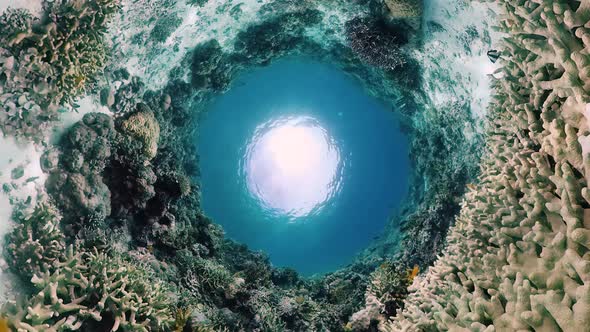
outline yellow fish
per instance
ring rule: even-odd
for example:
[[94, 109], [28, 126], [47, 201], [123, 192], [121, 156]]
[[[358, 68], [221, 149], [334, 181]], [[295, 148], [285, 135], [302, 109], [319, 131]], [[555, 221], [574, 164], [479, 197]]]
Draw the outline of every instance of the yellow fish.
[[10, 330], [8, 326], [8, 320], [6, 318], [2, 317], [0, 317], [0, 332], [10, 332]]
[[415, 265], [412, 270], [409, 270], [408, 273], [408, 279], [411, 283], [413, 281], [416, 276], [417, 276], [419, 272], [419, 269], [418, 265]]

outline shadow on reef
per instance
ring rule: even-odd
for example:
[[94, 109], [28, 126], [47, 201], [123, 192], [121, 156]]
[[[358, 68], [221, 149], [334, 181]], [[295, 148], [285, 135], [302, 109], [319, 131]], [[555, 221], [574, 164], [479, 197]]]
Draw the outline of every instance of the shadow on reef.
[[[4, 310], [12, 327], [49, 325], [91, 331], [103, 330], [238, 331], [374, 331], [379, 321], [402, 309], [408, 286], [419, 271], [432, 263], [459, 207], [458, 200], [466, 183], [474, 177], [478, 144], [466, 139], [457, 124], [468, 121], [469, 111], [464, 105], [453, 105], [457, 110], [444, 115], [426, 114], [417, 105], [426, 102], [420, 91], [420, 67], [407, 50], [420, 45], [420, 35], [414, 19], [421, 16], [421, 4], [410, 1], [390, 0], [384, 2], [365, 1], [370, 12], [350, 19], [343, 28], [345, 39], [329, 38], [321, 43], [304, 33], [311, 27], [318, 26], [325, 18], [314, 1], [274, 1], [260, 8], [269, 18], [245, 28], [235, 38], [231, 53], [213, 39], [197, 45], [169, 74], [170, 81], [159, 91], [148, 90], [141, 80], [122, 69], [107, 68], [105, 75], [93, 85], [102, 104], [114, 114], [88, 113], [43, 154], [40, 165], [48, 176], [46, 187], [50, 199], [44, 199], [31, 211], [17, 209], [15, 216], [18, 225], [8, 237], [8, 266], [29, 286], [31, 296], [22, 303], [9, 303]], [[285, 56], [304, 56], [335, 65], [362, 83], [368, 92], [401, 113], [411, 143], [411, 156], [415, 169], [407, 208], [386, 231], [398, 234], [401, 223], [402, 243], [385, 238], [345, 268], [323, 276], [302, 279], [293, 269], [272, 267], [267, 257], [223, 237], [223, 231], [200, 211], [198, 159], [193, 140], [200, 115], [211, 99], [229, 89], [237, 74], [253, 66], [263, 66]], [[167, 33], [160, 25], [150, 36], [160, 43]], [[0, 18], [9, 26], [21, 27], [10, 12]], [[96, 6], [116, 6], [114, 1], [101, 0]]]

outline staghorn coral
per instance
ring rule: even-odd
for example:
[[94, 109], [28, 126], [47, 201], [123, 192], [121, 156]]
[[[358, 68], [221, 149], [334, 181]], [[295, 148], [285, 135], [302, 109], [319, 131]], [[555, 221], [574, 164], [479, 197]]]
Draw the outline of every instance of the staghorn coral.
[[76, 248], [69, 246], [63, 259], [53, 263], [53, 272], [38, 273], [31, 280], [36, 292], [32, 297], [24, 301], [8, 302], [3, 309], [10, 326], [18, 331], [62, 331], [82, 329], [95, 330], [102, 328], [114, 331], [143, 331], [158, 330], [171, 325], [174, 321], [168, 292], [163, 284], [154, 280], [146, 271], [118, 257], [110, 257], [103, 253], [80, 251]]
[[476, 184], [470, 186], [462, 205], [462, 210], [447, 238], [447, 247], [439, 259], [423, 278], [416, 278], [404, 309], [385, 330], [402, 331], [466, 330], [475, 331], [588, 331], [590, 324], [590, 256], [588, 210], [590, 199], [588, 192], [588, 146], [590, 130], [588, 119], [590, 46], [587, 3], [578, 1], [509, 2], [498, 1], [503, 11], [498, 28], [508, 34], [503, 43], [502, 66], [494, 75], [495, 97], [489, 108], [489, 127], [486, 139], [486, 152], [481, 163], [481, 173]]
[[[202, 293], [205, 302], [215, 302], [213, 310], [223, 317], [221, 324], [236, 330], [240, 328], [248, 330], [338, 331], [362, 301], [370, 268], [354, 266], [317, 280], [300, 280], [292, 273], [285, 273], [272, 268], [267, 258], [244, 249], [231, 254], [219, 252], [236, 248], [223, 249], [221, 231], [201, 214], [197, 187], [189, 177], [197, 174], [190, 171], [190, 165], [196, 165], [195, 154], [182, 135], [193, 128], [192, 113], [197, 113], [188, 101], [196, 91], [200, 94], [227, 89], [235, 72], [242, 66], [263, 65], [280, 56], [303, 53], [316, 55], [317, 52], [335, 53], [322, 56], [329, 61], [339, 62], [346, 70], [367, 81], [367, 85], [382, 86], [385, 79], [379, 71], [371, 72], [358, 61], [351, 50], [340, 44], [324, 50], [304, 36], [305, 30], [333, 17], [323, 17], [322, 11], [308, 9], [294, 13], [275, 15], [240, 32], [236, 42], [236, 53], [228, 53], [218, 45], [204, 51], [199, 57], [194, 51], [191, 81], [194, 85], [192, 92], [188, 83], [172, 80], [163, 92], [144, 91], [144, 87], [140, 80], [121, 73], [123, 86], [119, 87], [117, 82], [103, 91], [103, 103], [120, 116], [115, 123], [116, 135], [110, 136], [104, 146], [101, 138], [98, 147], [111, 152], [110, 157], [94, 160], [94, 148], [82, 148], [83, 153], [65, 151], [64, 162], [82, 162], [81, 176], [86, 177], [90, 169], [102, 193], [105, 183], [111, 196], [111, 216], [102, 215], [107, 209], [90, 213], [76, 211], [91, 231], [108, 230], [112, 224], [125, 229], [129, 222], [135, 223], [139, 231], [133, 235], [134, 244], [145, 245], [141, 252], [150, 252], [150, 262], [161, 260], [183, 268], [183, 260], [175, 261], [178, 251], [185, 249], [196, 263], [177, 275], [165, 275], [176, 283], [182, 272], [192, 277], [190, 286]], [[141, 134], [135, 137], [133, 131], [121, 134], [120, 125], [140, 102], [145, 102], [152, 110], [160, 128], [160, 135], [155, 156], [149, 160], [136, 152], [148, 144], [139, 144]], [[55, 171], [58, 166], [54, 152], [46, 155], [43, 165]], [[84, 244], [90, 247], [99, 241], [102, 248], [113, 243], [105, 234], [98, 234], [99, 240]], [[55, 325], [57, 329], [75, 324], [74, 319]], [[195, 324], [193, 330], [209, 330], [206, 324]], [[180, 293], [189, 302], [193, 300], [183, 288]], [[274, 295], [257, 298], [259, 294], [267, 290]], [[114, 175], [112, 169], [120, 167], [125, 170]], [[427, 224], [435, 224], [440, 219], [432, 218]], [[116, 186], [127, 195], [115, 193]], [[98, 330], [97, 325], [92, 325], [86, 330]], [[115, 207], [119, 202], [123, 206], [120, 210]], [[112, 218], [117, 220], [107, 223], [105, 219]], [[109, 313], [103, 321], [110, 322]], [[203, 102], [199, 95], [195, 103]], [[85, 164], [92, 159], [92, 165]], [[217, 261], [221, 255], [223, 262]], [[168, 227], [156, 227], [164, 224]]]
[[367, 288], [365, 296], [365, 307], [352, 315], [347, 327], [354, 330], [367, 330], [387, 321], [388, 318], [394, 316], [397, 310], [403, 308], [403, 302], [407, 294], [407, 289], [418, 272], [417, 266], [410, 270], [403, 267], [399, 261], [386, 261], [379, 266], [370, 276], [370, 282]]
[[7, 243], [6, 252], [7, 262], [12, 270], [24, 278], [29, 279], [34, 275], [47, 270], [52, 266], [54, 262], [58, 261], [63, 257], [63, 253], [65, 249], [65, 238], [59, 228], [60, 217], [58, 212], [55, 207], [47, 203], [39, 203], [30, 214], [25, 213], [23, 206], [16, 209], [13, 218], [16, 223], [15, 227], [6, 239]]
[[34, 19], [26, 10], [8, 10], [0, 16], [0, 25], [2, 29], [0, 36], [0, 100], [2, 107], [0, 114], [0, 128], [4, 135], [25, 136], [40, 141], [51, 122], [57, 120], [60, 107], [66, 105], [73, 105], [74, 98], [83, 94], [105, 67], [108, 52], [102, 37], [109, 20], [118, 9], [118, 0], [103, 0], [95, 1], [71, 0], [62, 2], [48, 2], [45, 14], [41, 19]]

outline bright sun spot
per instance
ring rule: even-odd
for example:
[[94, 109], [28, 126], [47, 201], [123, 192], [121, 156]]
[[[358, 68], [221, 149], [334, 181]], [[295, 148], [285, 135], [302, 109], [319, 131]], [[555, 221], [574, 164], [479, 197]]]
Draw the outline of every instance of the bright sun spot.
[[293, 217], [300, 217], [306, 215], [325, 204], [335, 193], [339, 188], [340, 154], [337, 146], [325, 129], [321, 127], [317, 121], [308, 117], [296, 117], [273, 120], [258, 127], [247, 147], [242, 169], [246, 174], [248, 190], [265, 206], [281, 214]]

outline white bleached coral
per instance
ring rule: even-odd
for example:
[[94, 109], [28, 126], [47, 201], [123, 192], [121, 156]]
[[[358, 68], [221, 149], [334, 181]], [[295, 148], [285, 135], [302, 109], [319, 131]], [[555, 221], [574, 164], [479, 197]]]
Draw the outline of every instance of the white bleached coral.
[[590, 135], [586, 110], [590, 97], [590, 56], [588, 1], [502, 1], [499, 29], [507, 33], [501, 57], [503, 67], [495, 73], [495, 96], [489, 110], [490, 120], [486, 144], [487, 152], [483, 159], [478, 183], [471, 186], [462, 204], [462, 210], [448, 236], [446, 250], [424, 277], [415, 281], [404, 309], [386, 330], [421, 331], [590, 331], [590, 198], [588, 187], [590, 172], [588, 139]]

